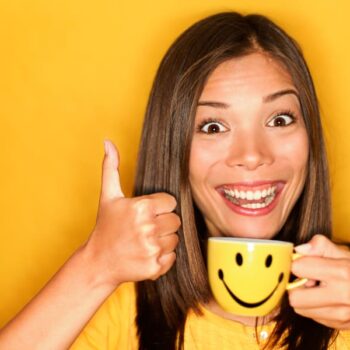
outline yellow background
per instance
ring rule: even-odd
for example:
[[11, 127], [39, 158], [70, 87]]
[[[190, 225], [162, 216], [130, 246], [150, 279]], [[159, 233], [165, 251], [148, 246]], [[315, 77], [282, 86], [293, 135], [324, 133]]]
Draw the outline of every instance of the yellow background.
[[160, 0], [151, 1], [103, 0], [98, 1], [68, 0], [1, 0], [0, 5], [0, 137], [1, 183], [0, 284], [0, 326], [25, 304], [74, 250], [86, 239], [94, 224], [99, 194], [103, 138], [111, 138], [119, 147], [122, 159], [121, 174], [124, 191], [130, 194], [133, 178], [140, 129], [147, 97], [156, 68], [164, 52], [178, 34], [196, 20], [218, 11], [235, 10], [246, 12], [260, 12], [269, 16], [283, 27], [301, 43], [315, 80], [322, 108], [331, 163], [334, 204], [335, 233], [338, 238], [350, 239], [348, 228], [350, 224], [349, 184], [350, 168], [348, 153], [350, 149], [350, 99], [348, 85], [350, 81], [350, 29], [348, 16], [350, 9], [347, 0], [297, 0], [293, 1], [269, 0]]

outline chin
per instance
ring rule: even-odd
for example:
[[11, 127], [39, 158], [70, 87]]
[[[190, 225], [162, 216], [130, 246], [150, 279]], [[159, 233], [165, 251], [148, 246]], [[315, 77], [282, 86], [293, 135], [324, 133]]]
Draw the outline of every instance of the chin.
[[242, 227], [235, 229], [230, 228], [232, 229], [225, 231], [221, 232], [225, 232], [224, 236], [231, 237], [248, 238], [263, 239], [273, 239], [278, 233], [280, 229], [279, 227], [273, 228], [271, 228], [271, 225], [266, 225], [263, 227], [259, 226], [254, 226]]
[[239, 234], [235, 233], [229, 234], [224, 236], [231, 237], [245, 238], [260, 239], [273, 239], [276, 234], [267, 233], [265, 234], [260, 232], [254, 233], [256, 232], [250, 232], [244, 233], [246, 232], [240, 232]]

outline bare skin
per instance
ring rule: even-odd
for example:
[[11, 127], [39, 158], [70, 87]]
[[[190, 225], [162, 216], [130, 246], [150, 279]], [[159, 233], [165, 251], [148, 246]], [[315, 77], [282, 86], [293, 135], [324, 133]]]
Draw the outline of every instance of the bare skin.
[[317, 322], [336, 329], [350, 329], [350, 253], [348, 249], [333, 243], [325, 237], [321, 235], [315, 235], [307, 244], [296, 247], [296, 251], [305, 256], [293, 262], [292, 271], [295, 275], [309, 278], [311, 282], [319, 281], [318, 285], [311, 288], [299, 288], [289, 291], [289, 300], [291, 305], [298, 314], [312, 319]]
[[123, 282], [156, 279], [170, 269], [176, 258], [174, 251], [178, 242], [177, 231], [180, 225], [180, 218], [172, 212], [176, 206], [176, 199], [165, 192], [133, 198], [125, 198], [120, 187], [118, 168], [118, 154], [112, 143], [106, 142], [106, 153], [103, 163], [102, 186], [96, 225], [86, 244], [79, 248], [31, 302], [6, 326], [0, 332], [0, 350], [37, 349], [68, 349], [90, 318], [107, 297]]

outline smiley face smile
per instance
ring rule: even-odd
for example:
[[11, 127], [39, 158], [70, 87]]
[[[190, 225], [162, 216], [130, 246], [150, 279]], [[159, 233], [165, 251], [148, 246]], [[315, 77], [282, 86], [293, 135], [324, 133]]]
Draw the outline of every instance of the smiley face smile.
[[267, 297], [260, 301], [253, 303], [249, 303], [242, 300], [235, 295], [227, 285], [225, 281], [224, 280], [224, 274], [221, 268], [218, 271], [218, 276], [219, 278], [223, 283], [227, 291], [234, 300], [239, 304], [244, 307], [248, 308], [252, 308], [257, 307], [263, 304], [268, 300], [270, 299], [277, 289], [279, 285], [282, 281], [284, 277], [284, 273], [280, 273], [277, 284], [270, 294]]

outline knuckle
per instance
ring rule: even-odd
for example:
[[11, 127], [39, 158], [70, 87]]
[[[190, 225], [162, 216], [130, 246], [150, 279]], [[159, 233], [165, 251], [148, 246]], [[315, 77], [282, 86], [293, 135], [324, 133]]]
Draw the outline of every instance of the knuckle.
[[152, 260], [152, 261], [158, 259], [161, 253], [161, 247], [157, 244], [156, 243], [154, 239], [147, 239], [144, 241], [145, 253], [146, 258]]
[[141, 233], [145, 239], [149, 239], [149, 238], [154, 236], [157, 231], [157, 224], [154, 222], [148, 222], [150, 223], [143, 224], [140, 230], [141, 232]]
[[154, 246], [152, 253], [152, 257], [155, 257], [158, 264], [159, 264], [158, 259], [160, 256], [162, 252], [162, 251], [161, 247], [157, 245], [158, 246]]
[[323, 246], [327, 245], [328, 240], [325, 236], [320, 234], [316, 234], [316, 235], [312, 237], [312, 241], [318, 246]]
[[159, 245], [156, 243], [154, 238], [152, 237], [148, 237], [144, 235], [143, 235], [139, 237], [139, 241], [138, 243], [139, 247], [139, 251], [140, 257], [142, 257], [143, 258], [146, 265], [150, 264], [153, 260], [158, 258], [158, 257], [161, 253], [161, 249]]
[[153, 212], [153, 204], [151, 198], [147, 197], [148, 196], [144, 196], [136, 199], [134, 203], [134, 208], [137, 214], [145, 214]]
[[175, 252], [173, 252], [167, 254], [165, 259], [162, 261], [160, 270], [158, 272], [158, 277], [159, 277], [166, 274], [172, 267], [173, 266], [176, 259], [176, 255]]
[[159, 276], [161, 272], [162, 267], [158, 260], [159, 259], [154, 259], [154, 261], [150, 265], [149, 270], [149, 274], [151, 279], [157, 279]]

